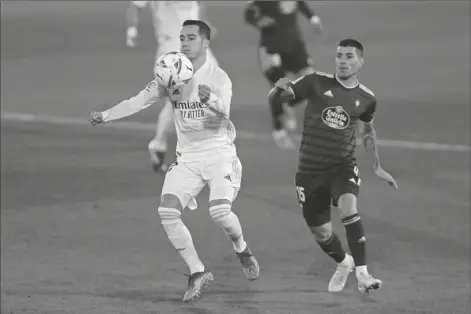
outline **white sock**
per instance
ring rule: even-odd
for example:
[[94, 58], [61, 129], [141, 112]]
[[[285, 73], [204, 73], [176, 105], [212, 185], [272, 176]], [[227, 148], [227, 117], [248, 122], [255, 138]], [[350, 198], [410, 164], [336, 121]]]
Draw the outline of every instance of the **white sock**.
[[353, 258], [348, 254], [346, 254], [344, 260], [342, 262], [338, 263], [343, 266], [348, 266], [350, 265], [349, 261]]
[[368, 274], [367, 266], [365, 265], [360, 265], [362, 266], [357, 266], [356, 269], [356, 275], [358, 276], [360, 274]]
[[194, 246], [192, 239], [191, 233], [180, 218], [176, 219], [168, 219], [162, 220], [162, 223], [169, 239], [172, 244], [178, 252], [185, 262], [189, 268], [191, 274], [204, 271], [205, 267], [198, 255]]
[[237, 216], [230, 210], [230, 205], [225, 204], [221, 205], [214, 206], [210, 208], [210, 213], [215, 223], [219, 225], [225, 232], [233, 243], [234, 250], [238, 253], [242, 252], [246, 249], [247, 245], [244, 239], [241, 225], [239, 220]]

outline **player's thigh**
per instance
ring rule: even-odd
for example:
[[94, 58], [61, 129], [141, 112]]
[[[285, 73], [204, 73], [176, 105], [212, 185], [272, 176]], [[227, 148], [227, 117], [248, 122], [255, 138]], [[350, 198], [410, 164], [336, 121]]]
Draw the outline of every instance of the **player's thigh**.
[[[194, 169], [194, 165], [191, 163], [174, 162], [169, 168], [166, 173], [164, 182], [161, 193], [161, 202], [166, 198], [165, 195], [170, 195], [175, 196], [179, 199], [182, 210], [188, 207], [191, 209], [196, 209], [196, 203], [195, 198], [205, 186], [205, 182], [200, 174]], [[166, 204], [160, 204], [163, 206]]]
[[312, 72], [313, 65], [313, 60], [309, 55], [306, 49], [305, 44], [301, 42], [293, 47], [293, 50], [290, 52], [281, 54], [281, 56], [283, 67], [286, 71], [291, 73], [300, 74], [304, 73], [309, 74], [309, 70]]
[[205, 171], [205, 179], [207, 179], [210, 190], [210, 194], [209, 198], [210, 202], [217, 200], [226, 200], [230, 202], [234, 201], [241, 186], [242, 172], [242, 165], [238, 157], [234, 156], [235, 157], [229, 157], [218, 159], [217, 161], [210, 163]]
[[313, 227], [321, 226], [331, 221], [330, 208], [332, 195], [330, 186], [326, 176], [320, 175], [313, 175], [301, 173], [298, 172], [295, 178], [296, 190], [298, 201], [303, 211], [303, 215], [308, 226]]
[[333, 204], [335, 206], [340, 207], [339, 200], [342, 196], [346, 195], [350, 196], [353, 195], [354, 199], [350, 202], [339, 208], [343, 211], [356, 211], [356, 198], [358, 197], [361, 183], [361, 179], [359, 175], [359, 171], [357, 165], [345, 165], [336, 173], [333, 179], [331, 184], [332, 188]]

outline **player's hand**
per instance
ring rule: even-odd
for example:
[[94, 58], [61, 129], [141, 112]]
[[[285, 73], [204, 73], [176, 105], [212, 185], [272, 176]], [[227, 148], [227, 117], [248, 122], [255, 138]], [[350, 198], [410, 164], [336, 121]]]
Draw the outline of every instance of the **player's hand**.
[[201, 85], [198, 85], [198, 96], [203, 103], [206, 103], [209, 99], [211, 95], [211, 88], [208, 86], [203, 84], [199, 84]]
[[319, 34], [321, 34], [323, 30], [322, 24], [320, 18], [318, 16], [314, 16], [310, 19], [310, 23], [313, 29], [314, 33]]
[[257, 25], [257, 27], [262, 29], [265, 28], [275, 25], [276, 23], [275, 19], [272, 18], [268, 16], [263, 16], [258, 20]]
[[291, 83], [291, 81], [287, 78], [286, 77], [278, 80], [274, 85], [276, 87], [280, 88], [284, 90], [289, 91], [289, 83]]
[[102, 112], [91, 112], [89, 119], [90, 123], [94, 126], [98, 124], [100, 124], [104, 122], [104, 116]]
[[132, 48], [134, 48], [137, 44], [137, 42], [138, 32], [136, 27], [130, 27], [127, 29], [126, 36], [126, 43], [127, 47]]
[[283, 129], [279, 130], [274, 130], [272, 133], [273, 140], [275, 141], [276, 145], [282, 149], [288, 150], [290, 149], [294, 149], [294, 144], [287, 131]]
[[382, 167], [378, 165], [379, 166], [374, 169], [375, 174], [382, 180], [386, 181], [390, 187], [391, 187], [397, 190], [398, 186], [391, 174], [390, 174], [383, 169], [382, 168]]

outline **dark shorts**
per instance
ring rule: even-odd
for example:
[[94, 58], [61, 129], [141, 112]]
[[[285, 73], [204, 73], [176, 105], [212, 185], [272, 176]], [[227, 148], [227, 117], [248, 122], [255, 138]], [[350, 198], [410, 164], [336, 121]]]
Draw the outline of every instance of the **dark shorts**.
[[359, 186], [361, 181], [358, 175], [358, 168], [354, 165], [342, 167], [334, 171], [317, 175], [318, 174], [308, 174], [297, 172], [295, 179], [296, 189], [298, 200], [303, 210], [304, 217], [308, 225], [313, 227], [322, 225], [331, 221], [330, 210], [331, 205], [338, 206], [338, 200], [341, 195], [348, 193], [358, 196], [359, 190]]
[[[277, 49], [261, 46], [259, 50], [259, 61], [263, 72], [264, 72], [271, 67], [281, 67], [284, 71], [288, 72], [297, 73], [306, 68], [313, 66], [313, 62], [307, 51], [304, 43], [300, 42], [287, 51], [281, 51]], [[279, 55], [279, 64], [276, 60], [275, 55]]]

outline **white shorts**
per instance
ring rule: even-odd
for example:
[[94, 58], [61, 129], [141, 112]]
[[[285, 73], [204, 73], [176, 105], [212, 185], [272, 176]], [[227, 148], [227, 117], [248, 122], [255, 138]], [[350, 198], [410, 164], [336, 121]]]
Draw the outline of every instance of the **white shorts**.
[[166, 174], [162, 190], [161, 195], [169, 194], [177, 196], [181, 203], [183, 210], [187, 207], [193, 210], [197, 208], [196, 198], [205, 186], [208, 185], [210, 190], [209, 201], [223, 199], [233, 202], [235, 199], [240, 188], [242, 175], [242, 166], [238, 156], [203, 161], [189, 162], [176, 162], [170, 166]]

